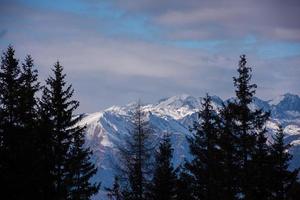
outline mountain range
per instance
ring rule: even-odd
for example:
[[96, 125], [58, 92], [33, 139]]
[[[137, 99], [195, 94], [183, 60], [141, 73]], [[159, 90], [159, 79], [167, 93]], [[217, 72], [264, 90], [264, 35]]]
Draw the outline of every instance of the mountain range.
[[[131, 116], [132, 112], [135, 107], [135, 103], [131, 103], [124, 106], [113, 106], [102, 111], [88, 114], [84, 114], [83, 118], [78, 125], [82, 126], [86, 124], [86, 145], [91, 148], [94, 153], [93, 160], [98, 168], [98, 172], [93, 181], [101, 181], [103, 186], [110, 186], [112, 182], [115, 171], [115, 165], [117, 157], [118, 145], [122, 145], [125, 137], [129, 134], [132, 127]], [[159, 100], [157, 103], [142, 105], [142, 110], [146, 113], [146, 117], [149, 121], [150, 125], [153, 130], [153, 135], [154, 141], [158, 143], [164, 132], [170, 133], [174, 151], [174, 155], [173, 162], [176, 167], [185, 160], [183, 159], [189, 159], [189, 149], [186, 137], [191, 134], [189, 130], [195, 120], [197, 120], [197, 113], [201, 107], [201, 102], [202, 98], [184, 94]], [[266, 125], [268, 129], [268, 140], [272, 143], [272, 135], [280, 123], [284, 128], [285, 138], [285, 142], [293, 145], [290, 150], [293, 155], [293, 159], [290, 166], [292, 168], [300, 167], [300, 96], [288, 93], [269, 100], [263, 100], [256, 97], [251, 105], [251, 109], [261, 108], [266, 111], [271, 111], [271, 116]], [[223, 100], [217, 96], [212, 96], [212, 103], [214, 108], [219, 108], [225, 103], [233, 99]], [[97, 196], [104, 195], [102, 190]]]

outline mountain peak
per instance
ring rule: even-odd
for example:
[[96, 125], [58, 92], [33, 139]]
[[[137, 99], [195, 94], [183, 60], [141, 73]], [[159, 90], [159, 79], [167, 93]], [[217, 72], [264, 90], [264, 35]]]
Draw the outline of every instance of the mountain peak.
[[176, 108], [183, 107], [188, 107], [192, 109], [193, 109], [199, 106], [200, 104], [200, 99], [187, 94], [180, 94], [182, 95], [178, 95], [167, 98], [165, 98], [159, 101], [160, 102], [156, 105], [159, 107], [172, 107]]
[[[86, 114], [79, 124], [82, 126], [87, 125], [86, 134], [86, 144], [96, 153], [93, 159], [101, 169], [97, 175], [98, 180], [104, 184], [105, 188], [111, 186], [113, 180], [110, 178], [113, 173], [113, 162], [117, 151], [117, 147], [124, 141], [124, 135], [131, 134], [132, 125], [131, 121], [132, 111], [136, 104], [135, 102], [122, 106], [113, 106], [101, 112], [96, 113]], [[197, 113], [201, 107], [201, 97], [194, 97], [187, 94], [183, 94], [160, 100], [158, 103], [150, 104], [146, 104], [141, 107], [147, 113], [146, 117], [153, 129], [153, 135], [158, 138], [162, 136], [161, 134], [165, 132], [171, 133], [172, 141], [172, 145], [174, 148], [174, 158], [173, 162], [176, 167], [178, 165], [190, 156], [186, 136], [190, 136], [190, 128], [197, 119]], [[288, 93], [280, 96], [276, 105], [271, 105], [269, 101], [265, 101], [255, 97], [251, 105], [254, 109], [258, 109], [262, 108], [266, 111], [271, 111], [272, 115], [266, 126], [270, 131], [267, 137], [271, 138], [273, 133], [277, 128], [277, 123], [281, 123], [284, 127], [284, 131], [286, 135], [285, 141], [294, 144], [293, 150], [295, 159], [292, 162], [292, 166], [299, 166], [300, 158], [299, 150], [300, 146], [300, 99], [298, 95]], [[213, 107], [217, 108], [223, 103], [222, 99], [217, 96], [211, 96]]]
[[276, 105], [277, 109], [283, 110], [285, 111], [289, 111], [291, 110], [296, 111], [300, 111], [300, 97], [297, 95], [292, 94], [288, 93], [284, 95], [283, 94], [283, 99]]
[[289, 93], [285, 93], [285, 94], [279, 96], [269, 101], [270, 105], [276, 106], [277, 105], [284, 103], [289, 103], [287, 102], [294, 103], [300, 101], [300, 99], [298, 95]]

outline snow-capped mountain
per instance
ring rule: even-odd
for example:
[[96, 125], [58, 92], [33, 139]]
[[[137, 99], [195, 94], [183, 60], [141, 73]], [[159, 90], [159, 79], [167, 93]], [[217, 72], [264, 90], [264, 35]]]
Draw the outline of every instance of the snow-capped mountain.
[[[115, 160], [117, 157], [117, 146], [123, 143], [125, 135], [129, 134], [132, 127], [131, 118], [131, 114], [134, 107], [134, 103], [123, 106], [113, 106], [103, 111], [85, 115], [79, 125], [86, 125], [86, 144], [94, 151], [94, 160], [99, 170], [95, 179], [102, 182], [102, 186], [109, 186], [113, 179]], [[143, 105], [142, 108], [145, 112], [150, 124], [154, 131], [153, 134], [154, 141], [158, 141], [164, 132], [170, 133], [172, 137], [172, 142], [174, 149], [174, 165], [179, 165], [185, 159], [189, 158], [189, 150], [186, 138], [190, 133], [189, 129], [197, 118], [197, 112], [200, 108], [202, 98], [184, 94], [163, 99], [156, 103]], [[293, 144], [291, 151], [294, 156], [291, 166], [291, 168], [300, 167], [300, 99], [298, 95], [286, 94], [272, 100], [265, 101], [258, 98], [255, 98], [251, 106], [253, 108], [262, 108], [266, 111], [271, 111], [271, 118], [267, 124], [270, 133], [269, 137], [272, 141], [272, 132], [276, 129], [278, 122], [284, 126], [285, 138], [286, 142]], [[216, 96], [212, 96], [213, 107], [218, 108], [225, 102], [230, 100], [223, 100]]]

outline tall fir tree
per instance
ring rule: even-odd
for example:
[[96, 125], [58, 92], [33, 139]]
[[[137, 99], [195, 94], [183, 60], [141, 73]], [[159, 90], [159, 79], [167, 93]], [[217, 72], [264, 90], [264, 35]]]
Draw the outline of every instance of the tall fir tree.
[[[15, 56], [15, 51], [12, 45], [8, 46], [6, 53], [5, 51], [1, 57], [0, 76], [0, 80], [1, 88], [0, 86], [1, 114], [1, 118], [2, 118], [1, 122], [13, 126], [19, 125], [19, 121], [20, 117], [18, 113], [19, 109], [20, 91], [21, 86], [20, 73], [21, 72], [18, 59]], [[5, 141], [5, 137], [1, 136]]]
[[[22, 163], [20, 162], [23, 157], [24, 148], [23, 133], [20, 120], [20, 90], [21, 86], [19, 61], [15, 56], [15, 51], [12, 46], [8, 46], [7, 50], [3, 54], [1, 58], [0, 75], [0, 149], [0, 177], [3, 187], [0, 188], [2, 196], [5, 196], [9, 199], [19, 199], [23, 194], [22, 186], [24, 186], [19, 179], [24, 177], [25, 173], [21, 167]], [[14, 192], [17, 190], [19, 193]]]
[[149, 184], [149, 179], [151, 174], [152, 160], [153, 147], [151, 139], [151, 130], [149, 124], [143, 111], [140, 102], [139, 102], [136, 107], [132, 114], [132, 118], [133, 126], [132, 130], [127, 138], [125, 138], [125, 144], [119, 146], [120, 158], [119, 167], [122, 177], [123, 183], [122, 188], [124, 195], [124, 199], [137, 200], [144, 200], [147, 196], [147, 192]]
[[28, 126], [29, 128], [33, 129], [37, 119], [37, 99], [36, 94], [39, 90], [40, 88], [40, 84], [38, 81], [38, 72], [36, 68], [35, 70], [34, 62], [31, 56], [27, 55], [25, 59], [24, 63], [22, 63], [21, 74], [20, 78], [21, 84], [20, 93], [21, 97], [20, 100], [20, 108], [21, 106], [20, 115], [21, 113], [20, 119], [22, 122], [24, 127]]
[[291, 146], [290, 144], [284, 144], [284, 134], [283, 129], [280, 125], [273, 139], [274, 141], [271, 146], [272, 170], [271, 172], [272, 174], [271, 184], [272, 188], [271, 192], [272, 192], [272, 199], [277, 200], [281, 200], [294, 199], [295, 197], [288, 195], [292, 193], [292, 189], [296, 188], [297, 184], [297, 176], [299, 172], [299, 168], [292, 171], [289, 170], [289, 163], [292, 159], [292, 155], [290, 154], [289, 150]]
[[38, 146], [40, 134], [37, 130], [37, 100], [36, 93], [40, 90], [40, 85], [38, 81], [38, 73], [35, 67], [34, 62], [30, 55], [28, 55], [22, 65], [20, 79], [21, 83], [20, 94], [20, 101], [19, 99], [20, 107], [19, 111], [20, 119], [20, 124], [22, 129], [23, 151], [22, 149], [23, 155], [21, 158], [20, 162], [23, 163], [22, 167], [24, 171], [24, 177], [19, 181], [22, 182], [23, 180], [23, 196], [27, 198], [40, 198], [41, 191], [40, 184], [41, 181], [40, 176], [36, 176], [39, 172], [41, 163], [39, 162], [38, 155]]
[[55, 191], [55, 187], [54, 180], [55, 182], [54, 172], [55, 158], [54, 160], [55, 154], [54, 147], [56, 142], [53, 135], [53, 117], [51, 111], [51, 106], [52, 106], [49, 102], [51, 98], [50, 93], [47, 88], [43, 87], [42, 95], [39, 101], [38, 105], [38, 114], [37, 129], [40, 134], [38, 145], [38, 154], [37, 158], [41, 164], [37, 174], [40, 178], [41, 182], [39, 183], [41, 187], [41, 199], [46, 200], [51, 200], [55, 199], [56, 192]]
[[212, 200], [221, 198], [215, 191], [220, 189], [220, 154], [218, 143], [219, 134], [218, 129], [218, 118], [215, 110], [213, 109], [211, 101], [211, 97], [207, 95], [203, 100], [202, 109], [199, 113], [200, 121], [195, 124], [193, 136], [188, 139], [190, 146], [190, 152], [193, 158], [192, 161], [187, 163], [186, 166], [193, 178], [193, 194], [195, 199]]
[[[247, 64], [246, 55], [241, 55], [238, 68], [238, 76], [233, 78], [234, 82], [236, 97], [237, 97], [233, 107], [234, 119], [236, 124], [236, 128], [235, 133], [238, 138], [237, 145], [237, 151], [239, 158], [240, 164], [239, 162], [240, 168], [239, 172], [241, 190], [240, 195], [242, 199], [252, 199], [254, 194], [260, 190], [258, 185], [259, 183], [255, 182], [254, 177], [252, 175], [254, 165], [252, 161], [254, 153], [257, 153], [259, 147], [261, 151], [265, 151], [264, 138], [265, 131], [264, 126], [268, 117], [268, 113], [266, 113], [261, 110], [251, 110], [250, 105], [254, 100], [255, 89], [257, 88], [257, 84], [251, 84], [251, 80], [252, 76], [251, 74], [252, 70]], [[256, 142], [261, 142], [261, 146]], [[260, 165], [259, 161], [256, 165]]]
[[91, 151], [83, 147], [84, 139], [84, 128], [76, 126], [76, 124], [81, 118], [73, 116], [75, 109], [79, 106], [79, 102], [71, 99], [74, 92], [71, 85], [67, 85], [65, 79], [66, 76], [63, 72], [63, 68], [58, 61], [53, 67], [54, 76], [50, 77], [46, 80], [47, 86], [44, 88], [42, 98], [40, 103], [41, 117], [41, 123], [44, 133], [42, 141], [45, 146], [42, 147], [42, 151], [50, 160], [46, 162], [44, 168], [46, 173], [50, 173], [45, 177], [51, 185], [45, 185], [45, 193], [49, 193], [54, 199], [90, 199], [91, 196], [98, 191], [98, 185], [90, 184], [89, 179], [95, 174], [96, 170], [95, 166], [90, 161]]
[[176, 187], [177, 177], [171, 161], [172, 161], [173, 153], [173, 149], [171, 143], [170, 136], [166, 134], [165, 134], [161, 143], [160, 143], [158, 151], [156, 153], [155, 159], [153, 179], [152, 180], [150, 194], [150, 198], [154, 200], [175, 200], [176, 198]]

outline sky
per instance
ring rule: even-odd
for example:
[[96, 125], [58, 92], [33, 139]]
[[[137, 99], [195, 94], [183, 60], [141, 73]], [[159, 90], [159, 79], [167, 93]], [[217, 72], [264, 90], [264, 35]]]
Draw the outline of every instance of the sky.
[[202, 96], [206, 93], [224, 98], [228, 98], [234, 95], [234, 90], [232, 77], [236, 75], [236, 70], [240, 55], [247, 54], [249, 66], [253, 67], [253, 82], [258, 85], [257, 96], [266, 100], [288, 92], [300, 95], [300, 0], [251, 0], [246, 1], [234, 0], [83, 0], [0, 0], [0, 51], [4, 52], [9, 44], [13, 45], [21, 62], [28, 53], [33, 56], [42, 84], [51, 73], [51, 68], [58, 59], [64, 67], [68, 82], [72, 84], [75, 90], [75, 98], [81, 102], [78, 112], [93, 112], [101, 110], [113, 105], [124, 105], [140, 98], [145, 103], [154, 102], [162, 98], [182, 94], [189, 94], [195, 96]]

